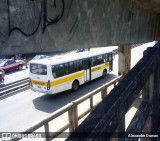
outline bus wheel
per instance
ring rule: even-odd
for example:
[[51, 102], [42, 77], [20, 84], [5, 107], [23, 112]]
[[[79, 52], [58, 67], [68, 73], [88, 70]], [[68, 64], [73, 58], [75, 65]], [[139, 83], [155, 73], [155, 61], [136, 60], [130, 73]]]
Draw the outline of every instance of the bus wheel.
[[107, 70], [105, 70], [107, 69], [103, 70], [103, 72], [102, 76], [105, 77], [107, 74]]
[[77, 91], [79, 87], [79, 82], [76, 80], [75, 80], [72, 85], [72, 91]]

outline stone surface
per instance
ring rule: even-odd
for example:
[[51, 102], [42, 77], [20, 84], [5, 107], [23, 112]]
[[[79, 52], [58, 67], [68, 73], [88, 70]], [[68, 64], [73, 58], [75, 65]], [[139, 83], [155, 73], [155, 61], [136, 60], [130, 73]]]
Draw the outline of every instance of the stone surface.
[[148, 11], [140, 7], [138, 4], [131, 0], [118, 1], [116, 0], [48, 0], [0, 0], [0, 54], [32, 53], [46, 52], [57, 51], [64, 51], [82, 48], [105, 46], [133, 43], [148, 42], [157, 39], [160, 32], [159, 24], [156, 24], [159, 22], [160, 16], [156, 13]]
[[135, 0], [137, 3], [138, 4], [145, 9], [151, 11], [158, 13], [160, 13], [160, 0]]

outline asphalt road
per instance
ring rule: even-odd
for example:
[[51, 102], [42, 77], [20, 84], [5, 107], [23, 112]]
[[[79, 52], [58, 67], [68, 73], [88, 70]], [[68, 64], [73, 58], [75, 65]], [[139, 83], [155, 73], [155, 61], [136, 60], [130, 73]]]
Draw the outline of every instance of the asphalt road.
[[17, 80], [21, 80], [21, 79], [29, 77], [29, 71], [28, 67], [27, 70], [24, 66], [22, 70], [18, 70], [18, 69], [14, 71], [6, 73], [5, 78], [5, 84], [6, 84], [17, 81]]
[[[9, 97], [2, 100], [0, 100], [0, 132], [14, 132], [19, 131], [27, 127], [37, 121], [40, 120], [46, 116], [64, 106], [70, 102], [75, 100], [86, 94], [91, 91], [108, 82], [114, 78], [117, 77], [118, 69], [118, 58], [116, 54], [114, 61], [114, 70], [110, 73], [109, 73], [107, 77], [97, 79], [82, 86], [80, 88], [77, 92], [73, 92], [69, 91], [63, 92], [56, 95], [46, 95], [36, 92], [30, 91], [32, 90], [27, 90], [17, 94]], [[12, 73], [6, 74], [6, 78], [5, 82], [8, 83], [16, 80], [28, 77], [29, 74], [27, 69], [19, 71], [16, 71]], [[143, 46], [132, 49], [132, 60], [131, 58], [132, 67], [136, 64], [139, 59], [143, 56], [143, 50], [145, 50], [147, 46], [151, 46], [149, 45], [143, 45]]]

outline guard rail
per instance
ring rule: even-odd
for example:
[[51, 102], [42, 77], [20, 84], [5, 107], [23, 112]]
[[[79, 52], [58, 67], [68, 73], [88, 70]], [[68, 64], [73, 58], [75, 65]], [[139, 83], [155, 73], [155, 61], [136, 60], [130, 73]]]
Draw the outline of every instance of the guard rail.
[[[98, 88], [84, 96], [75, 101], [72, 102], [68, 104], [64, 107], [51, 114], [42, 120], [19, 132], [17, 133], [22, 134], [28, 134], [32, 133], [38, 129], [42, 127], [44, 127], [45, 133], [44, 131], [45, 136], [44, 138], [48, 141], [54, 138], [55, 138], [62, 133], [67, 129], [69, 129], [69, 133], [73, 132], [78, 126], [79, 122], [80, 118], [81, 119], [91, 112], [97, 104], [98, 103], [94, 103], [93, 97], [97, 94], [101, 93], [101, 101], [108, 93], [108, 88], [111, 86], [115, 87], [117, 84], [122, 78], [122, 76], [120, 76]], [[62, 127], [62, 128], [57, 131], [56, 131], [51, 134], [50, 133], [49, 126], [49, 122], [53, 121], [53, 120], [67, 112], [68, 114], [68, 123]], [[84, 109], [86, 110], [82, 112], [84, 113], [79, 114], [78, 110], [78, 106], [87, 100], [89, 100], [89, 105], [90, 105], [89, 109]], [[6, 141], [15, 141], [20, 140], [20, 138], [13, 138]]]
[[21, 91], [27, 88], [29, 88], [29, 78], [24, 78], [26, 79], [22, 79], [8, 84], [2, 85], [0, 87], [0, 97], [3, 96], [9, 95], [14, 93], [17, 92]]

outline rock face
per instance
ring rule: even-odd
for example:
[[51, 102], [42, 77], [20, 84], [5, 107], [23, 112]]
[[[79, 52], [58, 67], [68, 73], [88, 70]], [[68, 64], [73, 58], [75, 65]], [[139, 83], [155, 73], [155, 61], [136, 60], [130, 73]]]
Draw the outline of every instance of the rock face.
[[138, 4], [145, 9], [146, 9], [150, 11], [157, 12], [155, 13], [160, 13], [160, 0], [135, 0], [137, 4]]
[[115, 45], [129, 43], [137, 43], [151, 41], [158, 37], [159, 33], [159, 24], [157, 24], [160, 20], [160, 16], [156, 13], [148, 11], [142, 8], [136, 3], [134, 1], [128, 0], [119, 1], [115, 0], [0, 0], [0, 54], [5, 54], [30, 53], [58, 51], [63, 51], [81, 48]]

